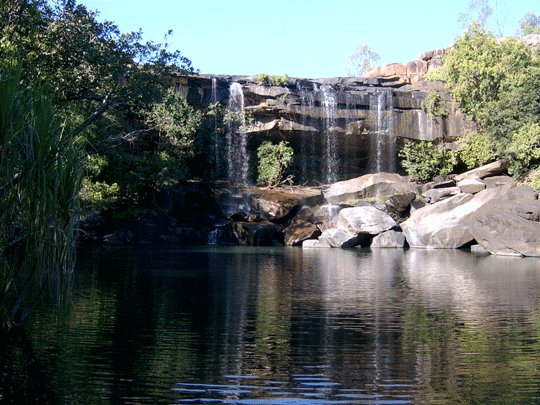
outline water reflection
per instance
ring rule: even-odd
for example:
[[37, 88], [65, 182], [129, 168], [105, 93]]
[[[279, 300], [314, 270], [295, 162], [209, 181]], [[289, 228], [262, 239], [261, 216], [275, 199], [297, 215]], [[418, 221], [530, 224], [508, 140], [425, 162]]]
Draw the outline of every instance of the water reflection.
[[[540, 260], [478, 256], [460, 250], [306, 250], [291, 248], [212, 248], [181, 250], [167, 247], [125, 250], [105, 255], [88, 251], [81, 259], [73, 305], [58, 317], [52, 307], [43, 307], [27, 330], [42, 374], [48, 376], [42, 404], [55, 397], [54, 403], [235, 403], [248, 404], [271, 403], [440, 403], [494, 403], [536, 403], [539, 398]], [[5, 379], [0, 381], [0, 400], [17, 393]]]

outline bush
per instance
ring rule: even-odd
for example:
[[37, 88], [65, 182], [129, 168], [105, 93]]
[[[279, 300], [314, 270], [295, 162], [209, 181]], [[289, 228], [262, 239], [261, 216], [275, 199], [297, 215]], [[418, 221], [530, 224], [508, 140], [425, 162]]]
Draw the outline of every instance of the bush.
[[462, 161], [468, 169], [476, 168], [482, 166], [496, 159], [496, 155], [493, 147], [485, 135], [474, 132], [468, 132], [463, 136], [464, 143], [461, 151], [459, 155]]
[[265, 141], [258, 147], [258, 157], [259, 161], [258, 168], [258, 182], [272, 187], [278, 185], [282, 180], [284, 172], [291, 164], [293, 157], [293, 151], [292, 147], [288, 146], [288, 142], [282, 141], [276, 145], [269, 141]]
[[443, 149], [442, 147], [434, 146], [432, 142], [416, 142], [408, 141], [398, 154], [402, 159], [401, 164], [413, 181], [418, 181], [425, 182], [430, 180], [437, 175], [443, 175], [450, 174], [457, 163], [457, 152], [453, 150]]
[[509, 173], [518, 178], [523, 178], [528, 170], [536, 165], [540, 160], [540, 124], [525, 124], [516, 132], [512, 136], [511, 141], [508, 145], [503, 156], [509, 159], [511, 163], [509, 169]]

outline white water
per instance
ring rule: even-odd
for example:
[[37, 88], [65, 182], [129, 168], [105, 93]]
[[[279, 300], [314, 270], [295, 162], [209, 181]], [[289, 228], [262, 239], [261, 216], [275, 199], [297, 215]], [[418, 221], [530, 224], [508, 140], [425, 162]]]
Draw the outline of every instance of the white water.
[[320, 90], [322, 97], [322, 105], [325, 111], [323, 141], [324, 152], [323, 150], [324, 159], [323, 164], [324, 168], [323, 175], [324, 181], [328, 184], [333, 183], [337, 181], [338, 151], [336, 127], [337, 129], [337, 115], [338, 117], [336, 94], [332, 87], [327, 85], [323, 85]]
[[393, 97], [391, 91], [380, 91], [370, 96], [370, 110], [374, 126], [374, 130], [370, 139], [370, 150], [369, 165], [370, 171], [375, 173], [386, 172], [395, 172], [396, 164], [395, 135], [393, 129]]
[[[216, 177], [219, 173], [219, 143], [218, 124], [218, 120], [217, 115], [214, 115], [212, 134], [212, 143], [210, 153], [210, 163], [212, 164], [212, 168], [214, 177]], [[217, 78], [213, 77], [212, 79], [211, 100], [211, 104], [215, 105], [218, 101], [217, 92]]]
[[[301, 136], [301, 149], [300, 153], [301, 157], [300, 164], [300, 168], [302, 179], [309, 180], [318, 177], [317, 165], [314, 159], [316, 155], [315, 147], [314, 132], [308, 131], [302, 131]], [[301, 113], [302, 120], [301, 124], [305, 127], [314, 125], [315, 103], [314, 91], [305, 89], [300, 89], [302, 115]]]
[[228, 110], [233, 113], [235, 119], [229, 121], [228, 125], [227, 140], [227, 162], [228, 178], [232, 183], [241, 184], [248, 184], [249, 156], [247, 152], [247, 135], [245, 129], [246, 123], [244, 107], [244, 97], [242, 87], [239, 83], [233, 82], [230, 86], [230, 93], [228, 105]]

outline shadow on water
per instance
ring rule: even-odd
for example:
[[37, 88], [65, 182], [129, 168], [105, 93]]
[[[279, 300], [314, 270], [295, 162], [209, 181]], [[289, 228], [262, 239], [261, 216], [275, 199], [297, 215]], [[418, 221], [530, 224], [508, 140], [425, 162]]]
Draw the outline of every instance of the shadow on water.
[[72, 305], [59, 313], [49, 304], [40, 308], [27, 328], [27, 344], [11, 341], [2, 348], [3, 372], [0, 382], [0, 400], [26, 397], [28, 403], [160, 403], [310, 404], [359, 403], [364, 404], [477, 403], [537, 403], [540, 360], [540, 264], [539, 260], [480, 256], [463, 251], [328, 249], [213, 247], [182, 249], [163, 246], [126, 249], [108, 253], [89, 251], [80, 256]]

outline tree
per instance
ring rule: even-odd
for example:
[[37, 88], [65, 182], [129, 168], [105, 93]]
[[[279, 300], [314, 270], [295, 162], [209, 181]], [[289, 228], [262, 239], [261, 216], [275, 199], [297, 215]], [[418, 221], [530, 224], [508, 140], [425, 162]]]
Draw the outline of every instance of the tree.
[[519, 22], [520, 26], [520, 30], [519, 30], [521, 37], [526, 36], [532, 34], [540, 34], [540, 16], [532, 12], [528, 12]]
[[486, 31], [491, 30], [497, 33], [498, 38], [503, 38], [506, 25], [511, 9], [509, 5], [506, 1], [496, 0], [469, 0], [466, 11], [458, 14], [458, 21], [462, 28], [466, 29], [471, 25], [476, 23], [480, 30]]
[[[171, 86], [170, 76], [173, 72], [188, 73], [194, 71], [189, 60], [176, 51], [169, 53], [167, 43], [142, 42], [142, 31], [122, 34], [116, 25], [109, 21], [101, 22], [96, 21], [97, 12], [92, 12], [72, 0], [53, 0], [50, 7], [40, 0], [11, 0], [0, 8], [0, 21], [3, 25], [0, 30], [12, 33], [10, 43], [0, 47], [0, 60], [17, 55], [24, 55], [23, 76], [45, 83], [49, 88], [57, 111], [64, 114], [74, 135], [79, 133], [109, 110], [117, 108], [142, 108], [160, 100], [167, 88]], [[16, 18], [10, 17], [14, 12], [21, 17]]]
[[374, 69], [376, 66], [374, 65], [380, 58], [379, 54], [371, 50], [371, 49], [368, 45], [358, 44], [354, 53], [348, 57], [348, 61], [345, 67], [346, 73], [349, 76], [362, 76], [367, 73]]
[[483, 125], [487, 117], [487, 108], [489, 103], [498, 101], [501, 87], [506, 79], [513, 75], [520, 75], [533, 61], [533, 54], [522, 42], [515, 38], [508, 38], [498, 41], [493, 34], [482, 30], [478, 25], [474, 24], [456, 42], [452, 48], [444, 56], [444, 68], [446, 72], [446, 86], [454, 99], [460, 106], [462, 110], [470, 115], [478, 124]]
[[258, 147], [258, 156], [259, 162], [258, 167], [259, 173], [258, 178], [258, 182], [263, 183], [271, 187], [275, 187], [281, 183], [285, 171], [291, 163], [293, 158], [293, 151], [292, 147], [288, 146], [288, 142], [282, 141], [278, 144], [274, 144], [270, 141], [265, 141]]
[[0, 177], [0, 230], [0, 321], [4, 327], [23, 323], [46, 292], [50, 291], [60, 298], [69, 282], [74, 260], [75, 227], [78, 215], [78, 194], [81, 176], [79, 152], [73, 139], [62, 130], [60, 123], [53, 111], [51, 102], [42, 90], [25, 82], [21, 75], [19, 65], [2, 70], [0, 77]]

